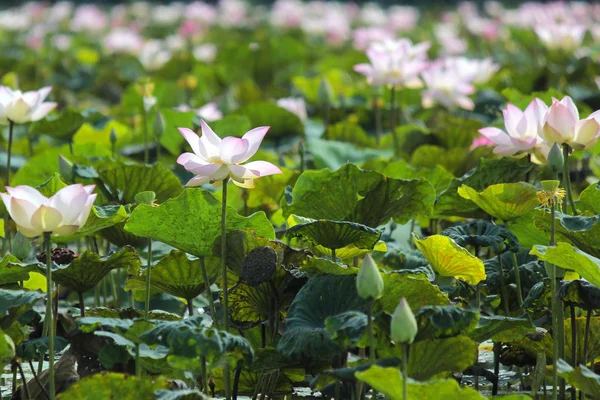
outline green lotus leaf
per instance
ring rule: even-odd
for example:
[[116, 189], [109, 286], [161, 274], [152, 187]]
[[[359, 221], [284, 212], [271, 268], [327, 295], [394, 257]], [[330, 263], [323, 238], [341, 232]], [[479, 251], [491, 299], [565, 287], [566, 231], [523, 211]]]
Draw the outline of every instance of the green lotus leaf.
[[[79, 237], [88, 236], [107, 229], [124, 222], [128, 218], [128, 214], [124, 206], [120, 205], [108, 205], [104, 206], [93, 206], [88, 219], [84, 226], [77, 231], [75, 235], [68, 237], [57, 237], [53, 238], [54, 242], [59, 243], [68, 243]], [[106, 230], [103, 234], [107, 234]]]
[[102, 374], [95, 374], [85, 378], [76, 383], [64, 392], [58, 395], [56, 399], [63, 400], [100, 400], [113, 398], [114, 399], [131, 400], [143, 398], [148, 399], [154, 398], [154, 392], [160, 389], [166, 389], [168, 384], [164, 377], [155, 377], [141, 378], [130, 375], [109, 372]]
[[563, 98], [565, 94], [553, 88], [546, 91], [534, 91], [528, 94], [523, 93], [517, 89], [512, 87], [503, 89], [501, 93], [507, 100], [510, 103], [521, 109], [525, 109], [529, 105], [531, 101], [537, 98], [541, 99], [544, 103], [551, 103], [553, 98]]
[[597, 182], [588, 186], [587, 188], [582, 191], [579, 198], [579, 202], [577, 203], [578, 209], [588, 211], [594, 214], [600, 214], [600, 182]]
[[600, 398], [600, 375], [596, 374], [584, 365], [574, 368], [562, 359], [557, 362], [558, 375], [566, 381], [566, 382], [582, 392], [594, 398]]
[[463, 216], [470, 217], [477, 215], [479, 207], [474, 203], [461, 197], [458, 192], [458, 188], [464, 185], [468, 186], [477, 191], [484, 191], [488, 186], [504, 183], [508, 183], [524, 181], [527, 174], [531, 173], [535, 167], [530, 163], [523, 160], [507, 158], [499, 159], [481, 159], [477, 167], [474, 168], [461, 177], [453, 179], [449, 184], [444, 192], [439, 195], [436, 201], [434, 209], [434, 214], [438, 216]]
[[327, 168], [331, 170], [336, 170], [342, 167], [349, 162], [359, 164], [374, 158], [384, 157], [388, 158], [393, 156], [393, 151], [390, 147], [379, 150], [368, 148], [360, 149], [353, 145], [348, 143], [335, 141], [326, 140], [310, 136], [307, 140], [307, 148], [312, 156], [312, 161], [317, 168]]
[[441, 235], [433, 235], [422, 240], [415, 238], [415, 243], [417, 247], [424, 255], [432, 267], [438, 275], [452, 277], [463, 280], [468, 283], [474, 285], [486, 279], [485, 271], [483, 263], [480, 259], [474, 256], [464, 248], [460, 246], [449, 237]]
[[146, 191], [153, 191], [156, 195], [156, 202], [162, 203], [171, 198], [178, 196], [182, 191], [181, 182], [171, 170], [159, 164], [150, 166], [124, 163], [119, 163], [112, 161], [99, 166], [97, 170], [99, 178], [111, 193], [114, 199], [118, 199], [123, 204], [130, 204], [135, 202], [135, 197], [138, 193]]
[[434, 339], [452, 337], [462, 334], [468, 334], [476, 327], [479, 319], [479, 315], [476, 311], [463, 308], [453, 305], [448, 305], [444, 306], [424, 306], [415, 315], [419, 327], [416, 341], [428, 339]]
[[0, 289], [0, 329], [4, 330], [8, 329], [13, 322], [19, 319], [19, 317], [32, 307], [36, 302], [45, 297], [44, 293], [34, 291], [12, 290]]
[[486, 247], [490, 247], [496, 252], [499, 244], [503, 243], [509, 251], [515, 251], [520, 247], [517, 238], [505, 227], [481, 220], [477, 220], [448, 228], [439, 233], [442, 235], [448, 236], [460, 246], [464, 247], [469, 245], [479, 248]]
[[215, 121], [211, 122], [211, 128], [221, 137], [233, 136], [234, 137], [241, 137], [248, 131], [252, 129], [252, 124], [250, 120], [246, 117], [241, 115], [227, 115], [220, 119]]
[[496, 334], [491, 338], [495, 342], [501, 342], [512, 347], [516, 348], [518, 352], [533, 358], [536, 359], [539, 353], [545, 353], [548, 360], [552, 359], [553, 340], [551, 334], [543, 328], [534, 328], [523, 326], [519, 326], [511, 329], [506, 329]]
[[[472, 388], [467, 387], [461, 388], [455, 379], [440, 380], [419, 382], [409, 378], [408, 387], [408, 397], [411, 399], [435, 399], [437, 398], [447, 400], [484, 400], [485, 397]], [[386, 395], [389, 400], [403, 400], [402, 387], [402, 377], [400, 371], [396, 368], [390, 367], [384, 368], [377, 366], [372, 366], [364, 372], [356, 372], [356, 377], [360, 380], [370, 385], [377, 391]]]
[[345, 121], [334, 124], [328, 126], [324, 136], [325, 139], [354, 144], [359, 147], [376, 147], [375, 137], [369, 137], [365, 131], [358, 125], [349, 121]]
[[[205, 291], [206, 287], [201, 266], [203, 261], [198, 258], [188, 256], [184, 251], [174, 250], [167, 255], [160, 259], [156, 264], [152, 266], [151, 275], [151, 286], [158, 291], [189, 300], [194, 298]], [[132, 265], [128, 270], [128, 275], [125, 290], [145, 289], [146, 279], [146, 269], [142, 270], [140, 262]], [[206, 270], [209, 280], [211, 285], [216, 279], [220, 270], [220, 261], [212, 256], [204, 260]]]
[[22, 265], [20, 260], [11, 254], [8, 254], [0, 260], [0, 285], [4, 285], [29, 280], [29, 273], [36, 270], [36, 265]]
[[[140, 265], [140, 260], [136, 251], [131, 247], [125, 247], [108, 256], [100, 257], [96, 252], [86, 251], [74, 259], [72, 263], [67, 266], [55, 267], [52, 274], [54, 281], [78, 293], [83, 293], [93, 288], [114, 269], [125, 268], [134, 268]], [[41, 264], [37, 272], [44, 273], [45, 270]]]
[[415, 149], [410, 156], [410, 164], [418, 168], [432, 168], [436, 165], [440, 165], [445, 169], [453, 173], [458, 173], [465, 161], [469, 162], [470, 152], [468, 148], [453, 148], [451, 152], [447, 148], [433, 144], [425, 143]]
[[[588, 359], [593, 360], [599, 356], [600, 356], [600, 317], [596, 316], [590, 317], [590, 328], [588, 350]], [[584, 349], [586, 317], [579, 317], [575, 319], [576, 329], [576, 347], [577, 359], [581, 361], [584, 359]], [[565, 335], [565, 354], [569, 354], [569, 359], [572, 351], [572, 333], [571, 318], [564, 319]]]
[[307, 218], [354, 222], [371, 227], [377, 227], [388, 222], [391, 217], [399, 223], [403, 223], [420, 215], [429, 216], [435, 196], [435, 191], [429, 183], [421, 179], [413, 180], [390, 179], [377, 172], [362, 170], [352, 164], [347, 164], [336, 171], [324, 170], [304, 172], [298, 179], [293, 189], [286, 193], [285, 199], [282, 203], [283, 213], [286, 218], [293, 214]]
[[422, 178], [429, 182], [434, 188], [438, 194], [444, 191], [454, 176], [443, 167], [437, 163], [433, 168], [416, 168], [412, 166], [407, 162], [403, 160], [395, 160], [391, 161], [382, 158], [375, 160], [370, 160], [363, 164], [362, 169], [375, 170], [380, 172], [386, 176], [396, 179], [415, 179]]
[[[600, 216], [570, 216], [556, 211], [556, 221], [555, 225], [557, 241], [568, 241], [584, 252], [596, 257], [600, 257], [600, 226], [598, 223], [600, 220]], [[550, 232], [551, 228], [550, 213], [540, 210], [533, 220], [536, 227], [546, 232]]]
[[0, 365], [3, 369], [6, 365], [11, 363], [15, 356], [15, 346], [10, 336], [6, 334], [2, 331], [0, 331]]
[[304, 133], [304, 127], [301, 121], [297, 115], [289, 111], [278, 106], [273, 102], [263, 101], [265, 102], [254, 102], [236, 111], [237, 114], [247, 117], [251, 122], [251, 126], [270, 126], [269, 134], [266, 139], [275, 140], [280, 140], [285, 137], [302, 136]]
[[432, 284], [424, 274], [404, 274], [396, 272], [383, 274], [384, 286], [384, 291], [382, 297], [376, 302], [376, 306], [381, 308], [384, 312], [389, 314], [393, 313], [398, 304], [400, 298], [405, 297], [412, 310], [416, 313], [422, 307], [429, 305], [435, 306], [437, 305], [441, 306], [448, 305], [450, 302], [446, 294], [441, 291], [438, 286]]
[[[142, 237], [149, 237], [167, 244], [198, 257], [207, 257], [212, 255], [213, 242], [220, 236], [220, 224], [221, 204], [211, 193], [198, 189], [186, 189], [181, 195], [158, 206], [139, 205], [133, 212], [125, 226], [126, 231]], [[237, 214], [233, 208], [227, 207], [227, 230], [234, 230], [255, 229], [256, 235], [274, 239], [274, 232], [273, 227], [263, 212], [257, 212], [248, 217], [243, 217]]]
[[527, 319], [493, 315], [489, 316], [480, 316], [477, 328], [467, 335], [476, 342], [481, 343], [506, 330], [513, 329], [518, 327], [533, 328], [532, 323]]
[[319, 103], [318, 98], [319, 87], [322, 79], [326, 79], [333, 91], [333, 94], [336, 99], [340, 96], [351, 97], [353, 90], [353, 85], [351, 76], [347, 71], [337, 68], [331, 68], [319, 76], [312, 77], [296, 76], [292, 79], [293, 86], [298, 89], [310, 103], [315, 104]]
[[589, 282], [597, 287], [600, 287], [600, 259], [592, 256], [578, 249], [567, 243], [560, 242], [555, 246], [547, 246], [537, 245], [533, 247], [530, 254], [537, 256], [540, 260], [545, 261], [565, 269], [574, 271]]
[[[164, 132], [160, 139], [160, 143], [171, 155], [176, 156], [180, 154], [185, 140], [176, 128], [181, 127], [191, 127], [195, 114], [194, 112], [181, 112], [167, 108], [162, 108], [160, 112], [164, 120], [165, 126]], [[149, 119], [148, 126], [152, 128], [156, 116], [154, 113]], [[219, 130], [215, 130], [218, 134], [223, 135]]]
[[325, 318], [325, 330], [328, 337], [335, 342], [342, 348], [349, 348], [357, 343], [365, 333], [367, 328], [367, 317], [364, 313], [357, 311], [349, 311]]
[[356, 292], [356, 280], [354, 276], [321, 275], [311, 277], [308, 281], [300, 290], [294, 299], [288, 311], [286, 322], [286, 330], [277, 347], [278, 351], [286, 357], [296, 359], [320, 360], [327, 361], [333, 356], [342, 353], [343, 349], [327, 337], [325, 322], [327, 318], [350, 311], [357, 311], [365, 307], [366, 303]]
[[539, 205], [537, 197], [537, 188], [530, 184], [523, 182], [507, 183], [492, 185], [480, 192], [466, 185], [459, 186], [458, 191], [460, 196], [473, 202], [488, 214], [493, 217], [505, 221], [510, 221], [522, 217], [531, 211]]
[[334, 262], [328, 259], [316, 257], [309, 257], [299, 266], [299, 270], [306, 273], [310, 276], [320, 274], [343, 275], [352, 275], [357, 274], [359, 268], [344, 265], [337, 262]]
[[40, 193], [46, 197], [50, 197], [57, 193], [61, 189], [67, 186], [67, 184], [63, 182], [61, 178], [59, 173], [53, 173], [51, 178], [50, 178], [43, 183], [37, 186], [36, 188]]
[[[28, 361], [39, 360], [48, 352], [49, 344], [49, 337], [42, 337], [40, 338], [31, 339], [21, 342], [16, 348], [16, 355], [21, 358]], [[61, 336], [56, 336], [54, 342], [54, 350], [58, 353], [60, 352], [69, 345], [69, 341]]]
[[288, 229], [286, 235], [289, 237], [299, 237], [307, 241], [318, 248], [331, 249], [336, 250], [351, 246], [361, 249], [373, 250], [381, 235], [381, 232], [377, 230], [361, 224], [346, 221], [316, 220], [305, 218], [295, 215], [291, 215], [288, 219]]
[[534, 216], [539, 215], [544, 215], [544, 210], [539, 209], [531, 212], [523, 217], [505, 224], [517, 238], [521, 246], [525, 248], [530, 248], [539, 243], [550, 243], [550, 237], [548, 232], [538, 228], [534, 222]]
[[134, 320], [128, 319], [115, 318], [93, 317], [84, 317], [77, 320], [77, 325], [83, 332], [88, 333], [94, 332], [97, 328], [105, 328], [109, 329], [114, 332], [125, 332], [131, 328], [132, 328], [134, 324]]
[[29, 133], [33, 135], [48, 135], [56, 139], [71, 140], [75, 134], [83, 124], [85, 120], [84, 116], [78, 111], [68, 106], [60, 115], [53, 117], [48, 117], [39, 121], [32, 123], [29, 129]]
[[588, 310], [600, 309], [600, 288], [584, 280], [574, 280], [572, 281], [563, 281], [560, 286], [557, 295], [560, 299], [567, 304], [576, 306]]
[[478, 349], [478, 344], [466, 336], [462, 335], [448, 338], [416, 341], [411, 346], [409, 354], [408, 368], [409, 376], [413, 379], [421, 381], [425, 381], [443, 373], [448, 376], [451, 372], [461, 372], [471, 366], [477, 361]]

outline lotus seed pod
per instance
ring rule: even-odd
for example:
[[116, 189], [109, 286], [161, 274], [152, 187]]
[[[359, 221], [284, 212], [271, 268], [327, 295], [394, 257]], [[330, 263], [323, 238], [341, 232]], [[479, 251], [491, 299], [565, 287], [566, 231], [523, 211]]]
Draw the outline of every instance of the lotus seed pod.
[[273, 248], [266, 246], [256, 248], [249, 252], [244, 261], [242, 267], [242, 276], [250, 286], [255, 287], [272, 279], [276, 271], [278, 261], [277, 254]]
[[405, 298], [402, 298], [392, 315], [391, 322], [391, 330], [390, 335], [396, 344], [405, 343], [412, 344], [418, 332], [417, 322], [413, 313]]
[[357, 286], [357, 290], [360, 297], [366, 299], [378, 299], [383, 295], [384, 283], [380, 271], [370, 254], [367, 254], [364, 259], [360, 269], [358, 273], [356, 282]]

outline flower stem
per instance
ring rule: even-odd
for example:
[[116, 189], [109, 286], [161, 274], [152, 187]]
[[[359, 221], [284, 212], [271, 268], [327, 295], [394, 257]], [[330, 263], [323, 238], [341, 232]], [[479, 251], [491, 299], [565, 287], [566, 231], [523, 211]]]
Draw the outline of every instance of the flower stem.
[[[229, 178], [227, 176], [223, 181], [221, 220], [221, 268], [222, 276], [223, 296], [224, 330], [229, 331], [229, 311], [227, 279], [226, 250], [227, 245], [226, 230], [227, 193], [227, 187]], [[226, 400], [231, 400], [230, 381], [230, 373], [229, 369], [226, 365], [223, 370], [225, 394]]]
[[203, 278], [205, 285], [205, 289], [209, 304], [209, 306], [213, 323], [217, 329], [219, 329], [219, 325], [218, 321], [212, 293], [211, 287], [207, 271], [204, 257], [200, 257], [200, 262]]
[[49, 366], [48, 370], [49, 382], [49, 390], [50, 400], [54, 400], [56, 394], [55, 385], [54, 362], [54, 348], [55, 328], [53, 315], [52, 298], [53, 287], [52, 276], [52, 256], [51, 252], [52, 248], [51, 232], [44, 232], [44, 240], [46, 255], [46, 268], [47, 290], [46, 319], [48, 322], [48, 337], [49, 359]]
[[[553, 361], [552, 384], [553, 388], [552, 397], [553, 400], [557, 400], [558, 396], [558, 373], [557, 368], [558, 352], [558, 332], [557, 291], [557, 279], [556, 281], [557, 267], [553, 263], [551, 266], [552, 271], [551, 282], [551, 298], [552, 318], [553, 340]], [[555, 221], [556, 199], [551, 203], [551, 229], [550, 246], [555, 246]]]
[[517, 259], [516, 254], [515, 252], [512, 252], [513, 265], [514, 269], [515, 279], [517, 291], [517, 296], [519, 308], [522, 308], [523, 302], [522, 285], [521, 283], [520, 272]]
[[151, 278], [152, 256], [152, 239], [148, 239], [148, 248], [147, 263], [146, 274], [145, 301], [144, 318], [147, 322], [149, 318], [150, 305], [151, 285]]
[[396, 132], [396, 95], [395, 97], [396, 91], [395, 86], [390, 87], [390, 125], [394, 148], [394, 155], [397, 155], [399, 151], [399, 143], [398, 138]]
[[402, 346], [403, 346], [402, 369], [402, 373], [403, 399], [408, 400], [408, 363], [409, 351], [410, 343], [403, 343]]
[[149, 163], [149, 142], [148, 135], [149, 137], [148, 127], [147, 114], [145, 106], [142, 100], [142, 119], [144, 138], [144, 163], [147, 164]]
[[8, 140], [7, 157], [7, 161], [5, 175], [5, 187], [9, 185], [11, 168], [12, 145], [13, 141], [13, 134], [14, 122], [10, 120], [9, 121], [9, 136]]
[[510, 316], [509, 307], [509, 295], [507, 290], [502, 262], [502, 253], [499, 251], [497, 256], [498, 260], [499, 274], [501, 289], [502, 301], [504, 308], [505, 314], [507, 317]]
[[375, 343], [373, 329], [373, 320], [372, 322], [374, 300], [369, 298], [367, 306], [367, 315], [369, 343], [369, 362], [373, 365], [375, 362]]
[[568, 144], [563, 144], [563, 156], [564, 160], [563, 173], [563, 181], [567, 194], [566, 198], [564, 199], [563, 208], [566, 214], [567, 212], [567, 200], [570, 205], [573, 211], [573, 215], [577, 216], [577, 212], [573, 198], [571, 186], [569, 165], [568, 161], [569, 153], [570, 148], [569, 148]]
[[139, 344], [136, 344], [135, 347], [135, 373], [137, 378], [141, 377], [141, 366], [140, 353]]
[[375, 119], [376, 140], [376, 144], [379, 149], [381, 143], [382, 129], [382, 117], [381, 108], [379, 104], [379, 97], [375, 96], [373, 100], [373, 108]]

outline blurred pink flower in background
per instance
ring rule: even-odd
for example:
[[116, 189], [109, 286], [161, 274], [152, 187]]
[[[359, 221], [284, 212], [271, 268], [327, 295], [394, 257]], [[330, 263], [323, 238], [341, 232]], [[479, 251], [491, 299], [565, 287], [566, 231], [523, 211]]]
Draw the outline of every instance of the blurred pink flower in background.
[[355, 49], [362, 51], [366, 50], [370, 46], [374, 43], [389, 40], [393, 40], [394, 36], [391, 32], [385, 29], [378, 27], [364, 27], [362, 28], [358, 28], [353, 31], [353, 45]]
[[278, 106], [287, 110], [297, 115], [303, 123], [307, 118], [306, 104], [304, 98], [298, 98], [290, 97], [288, 98], [282, 98], [277, 100], [277, 104]]
[[104, 30], [108, 25], [108, 19], [105, 12], [97, 6], [92, 4], [85, 4], [77, 7], [71, 21], [70, 28], [72, 30], [78, 32], [82, 31], [97, 32]]
[[388, 18], [387, 24], [388, 28], [394, 32], [406, 32], [412, 30], [416, 25], [419, 19], [420, 15], [419, 11], [417, 8], [410, 6], [391, 6], [387, 12]]
[[117, 53], [138, 54], [141, 50], [144, 43], [143, 39], [137, 31], [129, 28], [117, 28], [110, 31], [104, 38], [104, 45], [107, 51], [111, 53]]
[[196, 45], [192, 51], [193, 56], [196, 60], [201, 61], [208, 63], [213, 62], [217, 54], [217, 47], [213, 44], [207, 43], [205, 44]]
[[176, 110], [183, 112], [188, 112], [192, 111], [203, 119], [210, 122], [221, 119], [223, 116], [223, 114], [215, 102], [210, 102], [201, 107], [197, 109], [193, 109], [187, 105], [183, 104], [177, 107]]
[[449, 109], [461, 108], [467, 110], [472, 110], [474, 107], [474, 103], [468, 96], [474, 93], [475, 89], [470, 82], [461, 77], [460, 73], [456, 68], [456, 64], [443, 59], [430, 63], [429, 67], [421, 73], [426, 89], [421, 92], [422, 100], [422, 106], [425, 108], [430, 108], [437, 104]]
[[282, 28], [296, 28], [301, 26], [304, 15], [304, 4], [299, 0], [277, 0], [272, 6], [270, 20], [272, 25]]
[[548, 24], [537, 26], [535, 28], [535, 32], [542, 43], [548, 48], [553, 50], [574, 51], [582, 44], [587, 28], [582, 25], [558, 23], [554, 24]]
[[500, 66], [494, 63], [491, 57], [484, 59], [471, 59], [464, 57], [450, 57], [445, 59], [448, 65], [453, 64], [453, 67], [463, 80], [477, 84], [482, 84], [488, 82], [493, 75], [499, 70]]
[[217, 11], [215, 7], [211, 5], [201, 1], [195, 1], [186, 5], [185, 12], [184, 11], [185, 18], [196, 21], [198, 21], [206, 25], [211, 25], [215, 23], [217, 19]]

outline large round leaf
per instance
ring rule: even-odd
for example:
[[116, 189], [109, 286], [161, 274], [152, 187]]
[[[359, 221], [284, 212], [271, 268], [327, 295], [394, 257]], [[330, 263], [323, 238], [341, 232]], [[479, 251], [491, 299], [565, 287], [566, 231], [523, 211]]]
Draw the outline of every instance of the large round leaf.
[[529, 183], [521, 182], [511, 183], [498, 184], [489, 186], [480, 192], [467, 185], [463, 185], [458, 188], [458, 193], [464, 198], [472, 201], [488, 214], [493, 217], [505, 221], [510, 221], [522, 217], [539, 205], [537, 197], [537, 188]]
[[[151, 286], [155, 289], [185, 299], [192, 299], [206, 290], [206, 283], [204, 280], [200, 259], [188, 256], [184, 251], [174, 250], [157, 262], [151, 269]], [[145, 289], [147, 270], [141, 270], [141, 265], [138, 263], [129, 268], [125, 290], [140, 289]], [[220, 268], [219, 260], [213, 257], [208, 257], [204, 263], [209, 280], [209, 284], [212, 284], [218, 275]]]
[[416, 340], [446, 338], [468, 333], [476, 327], [479, 317], [478, 313], [474, 310], [467, 309], [453, 305], [445, 306], [427, 306], [423, 307], [417, 312], [415, 316], [418, 322], [418, 332]]
[[328, 338], [325, 323], [328, 317], [332, 317], [345, 312], [361, 310], [366, 304], [365, 300], [359, 297], [356, 291], [356, 280], [354, 275], [339, 276], [335, 275], [322, 275], [311, 277], [298, 293], [291, 304], [286, 321], [286, 330], [276, 349], [287, 357], [314, 360], [331, 360], [331, 357], [343, 351], [335, 342]]
[[533, 247], [530, 254], [537, 256], [540, 260], [545, 261], [565, 269], [574, 271], [582, 277], [594, 285], [600, 288], [600, 259], [592, 256], [578, 249], [567, 243], [560, 242], [555, 246], [544, 246], [538, 245]]
[[565, 379], [567, 383], [585, 393], [593, 398], [600, 398], [600, 376], [583, 365], [579, 365], [576, 369], [563, 360], [558, 360], [557, 365], [558, 372], [561, 378]]
[[451, 338], [417, 341], [412, 344], [409, 353], [409, 362], [408, 364], [409, 376], [414, 379], [422, 381], [430, 379], [439, 374], [444, 373], [448, 375], [452, 372], [460, 372], [473, 365], [477, 361], [478, 351], [478, 344], [466, 336], [460, 335]]
[[46, 297], [43, 293], [34, 291], [12, 290], [0, 289], [0, 329], [4, 330], [11, 326], [14, 321], [18, 320], [19, 317], [32, 307], [39, 300]]
[[270, 126], [270, 130], [267, 139], [276, 140], [280, 140], [285, 137], [304, 135], [304, 127], [298, 116], [291, 112], [278, 106], [274, 103], [270, 102], [254, 102], [237, 111], [237, 113], [246, 116], [251, 122], [253, 126]]
[[[580, 250], [595, 257], [600, 257], [600, 216], [570, 216], [556, 211], [555, 229], [557, 241], [569, 241]], [[551, 232], [551, 222], [550, 213], [541, 209], [534, 217], [533, 221], [536, 227], [546, 232]]]
[[412, 310], [416, 313], [422, 307], [430, 305], [433, 306], [438, 306], [448, 305], [450, 302], [446, 294], [441, 291], [438, 286], [432, 284], [424, 274], [405, 274], [397, 272], [393, 272], [383, 275], [384, 285], [384, 291], [382, 297], [376, 302], [376, 306], [381, 308], [384, 312], [389, 314], [393, 313], [401, 298], [405, 297]]
[[414, 239], [417, 247], [425, 256], [432, 267], [439, 275], [452, 277], [463, 280], [468, 283], [474, 285], [478, 283], [486, 278], [483, 262], [478, 258], [474, 256], [447, 236], [439, 235], [432, 235], [425, 239]]
[[[198, 189], [186, 189], [181, 195], [158, 206], [140, 205], [136, 208], [125, 226], [125, 230], [139, 236], [152, 238], [199, 257], [207, 257], [212, 255], [213, 242], [220, 234], [220, 225], [221, 203], [209, 192]], [[248, 217], [243, 217], [237, 214], [233, 208], [227, 207], [227, 230], [255, 229], [257, 235], [270, 239], [274, 239], [274, 232], [273, 227], [263, 212], [258, 212]]]
[[477, 220], [448, 228], [439, 233], [442, 235], [447, 236], [454, 240], [457, 244], [464, 247], [468, 245], [481, 248], [484, 247], [490, 247], [497, 251], [499, 243], [504, 243], [508, 250], [512, 250], [516, 251], [518, 248], [518, 239], [508, 229], [500, 225], [493, 224], [489, 222], [481, 220]]
[[154, 391], [161, 389], [166, 389], [168, 385], [164, 378], [157, 377], [147, 378], [141, 378], [129, 375], [114, 373], [106, 373], [104, 374], [96, 374], [83, 379], [72, 386], [64, 392], [58, 395], [58, 400], [96, 400], [113, 399], [132, 400], [144, 398], [149, 399], [154, 398]]

